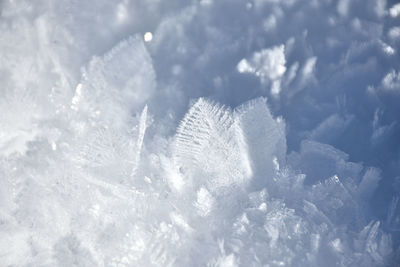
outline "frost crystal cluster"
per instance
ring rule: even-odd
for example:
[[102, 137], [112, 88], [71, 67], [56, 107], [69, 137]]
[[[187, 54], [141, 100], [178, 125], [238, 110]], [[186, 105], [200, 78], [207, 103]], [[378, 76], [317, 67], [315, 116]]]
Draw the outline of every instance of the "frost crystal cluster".
[[400, 4], [389, 0], [219, 0], [183, 1], [130, 0], [100, 1], [3, 0], [0, 4], [0, 266], [377, 266], [400, 266]]

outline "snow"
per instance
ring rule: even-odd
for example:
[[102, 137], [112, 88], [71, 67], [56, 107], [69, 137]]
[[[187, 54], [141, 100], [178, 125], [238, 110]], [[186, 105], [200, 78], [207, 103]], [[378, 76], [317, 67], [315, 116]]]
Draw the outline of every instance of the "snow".
[[0, 7], [0, 266], [395, 266], [400, 260], [400, 120], [400, 49], [399, 4], [388, 0], [250, 0], [159, 1], [155, 0], [82, 1], [68, 0], [55, 1], [4, 0]]

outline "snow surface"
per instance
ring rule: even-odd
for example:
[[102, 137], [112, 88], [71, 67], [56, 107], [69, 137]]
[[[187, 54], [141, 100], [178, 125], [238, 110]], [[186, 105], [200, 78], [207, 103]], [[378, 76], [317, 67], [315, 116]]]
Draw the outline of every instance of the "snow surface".
[[2, 0], [0, 6], [0, 266], [400, 266], [400, 4], [389, 0], [167, 0], [86, 0]]

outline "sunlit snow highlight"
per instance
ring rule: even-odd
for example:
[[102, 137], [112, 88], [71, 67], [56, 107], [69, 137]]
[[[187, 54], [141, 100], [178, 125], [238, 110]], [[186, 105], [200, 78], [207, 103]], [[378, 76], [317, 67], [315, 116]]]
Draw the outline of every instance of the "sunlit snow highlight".
[[387, 0], [242, 0], [160, 1], [156, 0], [80, 1], [62, 0], [56, 1], [3, 0], [0, 8], [0, 266], [308, 266], [396, 266], [400, 260], [400, 49], [400, 4]]

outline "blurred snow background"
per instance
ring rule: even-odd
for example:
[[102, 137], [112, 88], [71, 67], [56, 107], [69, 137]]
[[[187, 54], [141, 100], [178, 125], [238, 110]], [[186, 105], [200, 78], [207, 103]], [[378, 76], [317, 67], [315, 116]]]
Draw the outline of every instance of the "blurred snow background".
[[100, 1], [2, 0], [0, 4], [0, 266], [399, 266], [400, 255], [400, 4], [390, 0], [210, 0], [190, 1], [130, 0]]

